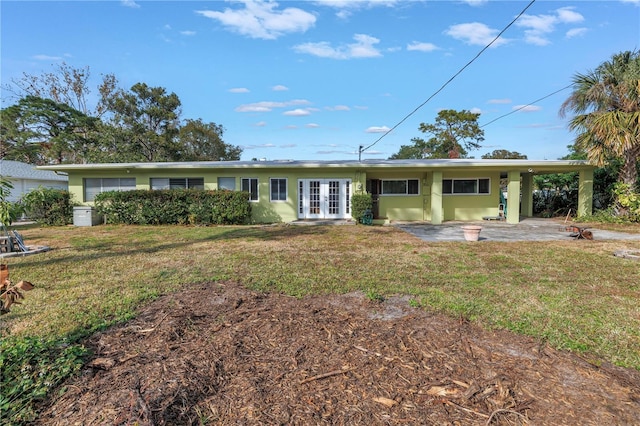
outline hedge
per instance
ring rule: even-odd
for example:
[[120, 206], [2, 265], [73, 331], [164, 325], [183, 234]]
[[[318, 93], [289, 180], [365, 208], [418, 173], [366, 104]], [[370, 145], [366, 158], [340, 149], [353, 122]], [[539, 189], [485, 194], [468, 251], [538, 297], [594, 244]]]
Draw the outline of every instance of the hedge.
[[108, 224], [140, 224], [144, 225], [179, 224], [204, 225], [217, 224], [242, 224], [250, 222], [251, 208], [249, 201], [249, 193], [236, 191], [216, 190], [176, 189], [178, 190], [151, 190], [111, 191], [98, 194], [95, 199], [96, 212], [105, 217]]

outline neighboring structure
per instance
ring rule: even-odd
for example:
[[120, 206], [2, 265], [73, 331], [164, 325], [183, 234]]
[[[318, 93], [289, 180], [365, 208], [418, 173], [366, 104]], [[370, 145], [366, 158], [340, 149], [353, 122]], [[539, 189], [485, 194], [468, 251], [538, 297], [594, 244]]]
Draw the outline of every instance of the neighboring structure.
[[16, 161], [0, 159], [0, 176], [8, 179], [12, 183], [13, 187], [7, 201], [16, 202], [25, 194], [39, 187], [44, 187], [68, 190], [68, 176], [62, 174], [58, 174], [53, 171], [41, 170], [32, 165]]
[[509, 203], [506, 220], [510, 223], [518, 223], [520, 216], [532, 216], [533, 174], [579, 172], [579, 215], [590, 214], [592, 210], [593, 176], [594, 167], [583, 161], [476, 160], [472, 159], [443, 159], [437, 160], [298, 161], [244, 161], [88, 164], [42, 166], [38, 169], [66, 172], [69, 177], [69, 189], [77, 201], [90, 205], [97, 193], [110, 190], [192, 188], [243, 190], [251, 193], [253, 220], [258, 223], [288, 222], [303, 219], [351, 219], [350, 197], [355, 193], [371, 193], [374, 200], [374, 222], [379, 223], [394, 221], [429, 221], [435, 225], [450, 220], [480, 220], [486, 216], [497, 216], [500, 202], [500, 179], [506, 181], [507, 200], [521, 200], [520, 209]]

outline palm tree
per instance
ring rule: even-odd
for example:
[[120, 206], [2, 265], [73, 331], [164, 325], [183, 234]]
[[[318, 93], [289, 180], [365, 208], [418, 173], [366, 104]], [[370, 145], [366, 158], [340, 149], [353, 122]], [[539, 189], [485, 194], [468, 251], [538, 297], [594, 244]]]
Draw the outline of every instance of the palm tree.
[[604, 166], [609, 160], [617, 158], [623, 161], [617, 181], [627, 185], [631, 190], [636, 186], [638, 177], [638, 163], [640, 159], [640, 51], [626, 51], [614, 55], [610, 60], [603, 63], [594, 70], [584, 74], [577, 73], [573, 79], [573, 91], [561, 107], [560, 114], [564, 117], [569, 110], [576, 114], [569, 122], [569, 128], [577, 133], [575, 144], [576, 150], [583, 150], [587, 153], [588, 159], [598, 166]]

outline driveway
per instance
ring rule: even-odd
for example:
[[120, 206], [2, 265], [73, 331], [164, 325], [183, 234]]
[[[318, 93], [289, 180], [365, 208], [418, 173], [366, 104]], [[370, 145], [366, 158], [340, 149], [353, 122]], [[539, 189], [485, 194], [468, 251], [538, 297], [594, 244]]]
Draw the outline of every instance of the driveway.
[[[433, 225], [427, 222], [399, 222], [392, 225], [425, 241], [465, 241], [461, 226], [472, 224], [482, 226], [479, 241], [551, 241], [572, 240], [571, 233], [564, 229], [572, 224], [550, 219], [525, 218], [518, 224], [510, 224], [500, 221], [460, 222], [446, 222], [440, 225]], [[640, 234], [633, 234], [589, 228], [593, 235], [594, 240], [640, 240]]]

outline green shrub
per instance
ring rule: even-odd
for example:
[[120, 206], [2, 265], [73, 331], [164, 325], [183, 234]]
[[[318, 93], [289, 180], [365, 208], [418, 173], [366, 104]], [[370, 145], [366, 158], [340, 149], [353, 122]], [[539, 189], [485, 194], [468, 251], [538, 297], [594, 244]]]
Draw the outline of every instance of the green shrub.
[[373, 205], [372, 196], [369, 194], [354, 194], [351, 198], [352, 216], [358, 223], [362, 223], [362, 218], [364, 214], [367, 210], [371, 210]]
[[103, 215], [109, 224], [148, 224], [152, 225], [169, 224], [187, 224], [198, 225], [221, 224], [240, 224], [247, 223], [250, 219], [251, 213], [248, 193], [243, 192], [219, 190], [215, 191], [190, 189], [182, 190], [152, 190], [116, 191], [104, 192], [96, 196], [95, 205], [97, 212]]
[[42, 225], [60, 226], [72, 223], [73, 219], [73, 205], [70, 193], [66, 190], [40, 187], [26, 194], [22, 197], [20, 202], [27, 216], [31, 219]]

